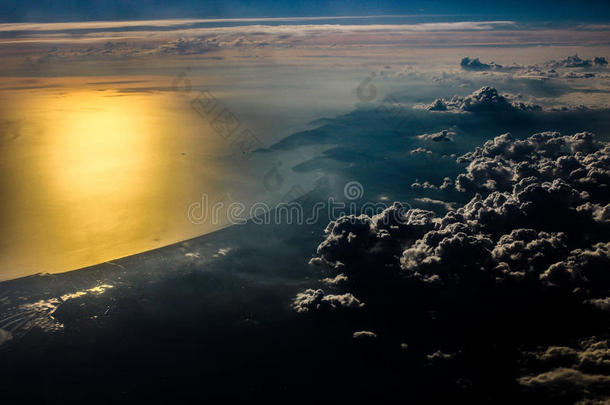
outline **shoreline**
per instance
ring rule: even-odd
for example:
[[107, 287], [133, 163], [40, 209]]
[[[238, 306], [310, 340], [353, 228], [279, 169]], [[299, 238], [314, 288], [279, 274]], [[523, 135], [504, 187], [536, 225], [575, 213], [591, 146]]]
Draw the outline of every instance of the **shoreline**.
[[119, 265], [114, 262], [119, 262], [136, 259], [146, 255], [154, 254], [160, 251], [175, 248], [182, 244], [191, 242], [226, 230], [236, 225], [232, 224], [219, 229], [187, 239], [156, 248], [151, 249], [129, 255], [83, 267], [54, 273], [41, 272], [14, 278], [4, 280], [0, 280], [0, 288], [5, 287], [9, 284], [23, 282], [33, 279], [38, 279], [42, 277], [56, 276], [57, 277], [65, 277], [69, 275], [84, 271], [99, 270], [100, 267], [106, 265]]

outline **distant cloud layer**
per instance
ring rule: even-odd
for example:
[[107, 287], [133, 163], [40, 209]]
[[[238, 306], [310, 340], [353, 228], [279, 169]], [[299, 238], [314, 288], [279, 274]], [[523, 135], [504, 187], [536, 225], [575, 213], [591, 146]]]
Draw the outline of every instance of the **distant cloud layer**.
[[493, 62], [487, 63], [482, 62], [477, 58], [464, 57], [460, 63], [460, 66], [462, 70], [484, 73], [500, 73], [509, 74], [514, 77], [521, 78], [544, 80], [556, 78], [579, 79], [587, 79], [594, 78], [601, 74], [603, 76], [608, 72], [606, 68], [608, 64], [606, 57], [600, 56], [596, 56], [590, 59], [582, 58], [575, 54], [559, 60], [550, 60], [540, 64], [524, 65], [520, 65], [515, 63], [505, 66], [500, 65]]
[[[190, 39], [216, 37], [220, 39], [231, 37], [245, 37], [250, 40], [259, 40], [263, 38], [272, 45], [283, 46], [292, 43], [324, 47], [345, 44], [412, 46], [437, 46], [440, 40], [447, 47], [462, 47], [466, 45], [486, 45], [490, 43], [517, 45], [550, 44], [559, 39], [566, 43], [597, 45], [604, 45], [599, 36], [608, 29], [601, 27], [584, 30], [577, 27], [571, 27], [551, 31], [533, 26], [523, 26], [511, 20], [427, 22], [396, 24], [383, 24], [371, 17], [348, 17], [335, 17], [330, 21], [324, 17], [216, 19], [184, 19], [117, 21], [94, 21], [51, 23], [0, 23], [1, 43], [37, 43], [80, 44], [103, 43], [109, 41], [128, 41], [134, 44], [160, 43], [182, 37]], [[467, 70], [500, 70], [502, 66], [493, 62], [485, 63], [476, 58], [465, 57], [462, 62], [462, 67]], [[592, 64], [604, 62], [592, 60]]]
[[253, 23], [266, 23], [315, 22], [321, 20], [330, 20], [347, 21], [355, 19], [363, 20], [372, 19], [372, 17], [360, 16], [345, 16], [341, 17], [304, 17], [258, 18], [206, 19], [177, 19], [155, 20], [117, 21], [96, 21], [53, 23], [0, 23], [0, 32], [20, 33], [21, 32], [70, 31], [118, 29], [139, 29], [144, 31], [156, 28], [185, 30], [202, 28], [206, 26], [239, 26], [238, 30], [250, 31], [254, 30], [271, 32], [281, 30], [304, 31], [325, 29], [329, 30], [362, 31], [428, 31], [451, 30], [488, 30], [497, 27], [504, 28], [516, 25], [515, 21], [476, 21], [438, 22], [411, 24], [372, 24], [352, 25], [348, 24], [298, 25], [262, 25]]

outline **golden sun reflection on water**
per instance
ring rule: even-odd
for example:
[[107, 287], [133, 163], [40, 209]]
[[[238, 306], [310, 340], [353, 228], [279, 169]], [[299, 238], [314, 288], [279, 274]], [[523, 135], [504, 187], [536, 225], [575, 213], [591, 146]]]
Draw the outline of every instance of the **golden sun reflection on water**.
[[4, 110], [1, 114], [0, 187], [0, 218], [2, 222], [0, 249], [0, 280], [41, 272], [59, 272], [79, 268], [155, 248], [220, 228], [221, 224], [192, 226], [185, 213], [190, 201], [197, 201], [202, 192], [211, 193], [221, 185], [211, 174], [218, 170], [212, 160], [201, 159], [201, 155], [212, 156], [223, 148], [217, 137], [208, 134], [192, 120], [188, 105], [178, 103], [171, 95], [138, 93], [124, 94], [106, 91], [76, 89], [60, 93], [38, 92], [11, 94], [12, 98], [0, 97]]
[[114, 98], [97, 97], [88, 93], [81, 94], [77, 93], [61, 99], [63, 103], [83, 107], [73, 110], [57, 108], [61, 113], [50, 117], [49, 130], [51, 137], [49, 147], [52, 152], [53, 179], [60, 192], [77, 192], [85, 196], [108, 195], [108, 193], [131, 193], [137, 185], [137, 170], [146, 166], [146, 160], [150, 159], [151, 151], [158, 147], [159, 140], [155, 133], [157, 129], [146, 115], [156, 107], [146, 98], [132, 100], [118, 97]]

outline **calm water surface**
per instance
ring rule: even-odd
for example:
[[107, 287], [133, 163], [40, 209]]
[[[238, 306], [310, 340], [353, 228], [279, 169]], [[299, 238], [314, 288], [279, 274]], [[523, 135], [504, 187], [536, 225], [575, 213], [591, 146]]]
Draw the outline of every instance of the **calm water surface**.
[[237, 170], [221, 159], [230, 154], [229, 144], [217, 135], [190, 109], [187, 101], [172, 93], [121, 93], [110, 90], [72, 88], [59, 90], [25, 91], [6, 91], [0, 94], [0, 194], [0, 213], [2, 226], [0, 232], [0, 281], [40, 272], [59, 272], [82, 267], [147, 250], [218, 229], [227, 224], [221, 221], [217, 223], [192, 224], [187, 217], [187, 207], [204, 193], [220, 198], [236, 182], [226, 170]]

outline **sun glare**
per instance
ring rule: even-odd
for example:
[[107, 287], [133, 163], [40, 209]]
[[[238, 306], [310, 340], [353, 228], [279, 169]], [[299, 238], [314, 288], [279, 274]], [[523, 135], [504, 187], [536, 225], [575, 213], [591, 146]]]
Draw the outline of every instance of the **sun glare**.
[[[190, 122], [191, 110], [170, 94], [126, 93], [110, 90], [75, 88], [60, 91], [26, 92], [19, 95], [19, 105], [10, 105], [2, 112], [3, 118], [13, 126], [14, 140], [5, 144], [0, 163], [9, 175], [0, 179], [5, 195], [0, 204], [4, 213], [13, 213], [2, 218], [0, 251], [2, 255], [3, 279], [38, 272], [54, 272], [70, 270], [133, 254], [179, 241], [212, 230], [201, 226], [196, 227], [188, 221], [186, 211], [196, 192], [207, 191], [213, 186], [209, 179], [215, 171], [201, 155], [202, 151], [215, 154], [218, 136], [210, 137], [209, 142], [201, 143], [202, 129]], [[196, 162], [199, 170], [191, 169]]]
[[76, 92], [54, 101], [52, 110], [53, 118], [50, 122], [50, 131], [53, 135], [50, 140], [54, 158], [52, 163], [56, 169], [53, 174], [56, 185], [63, 192], [71, 192], [108, 197], [115, 193], [125, 194], [134, 192], [141, 177], [138, 172], [146, 159], [150, 158], [150, 150], [155, 148], [154, 142], [159, 140], [154, 133], [156, 128], [150, 121], [149, 114], [155, 107], [151, 101], [144, 97], [131, 99], [135, 97], [104, 97], [94, 92]]

